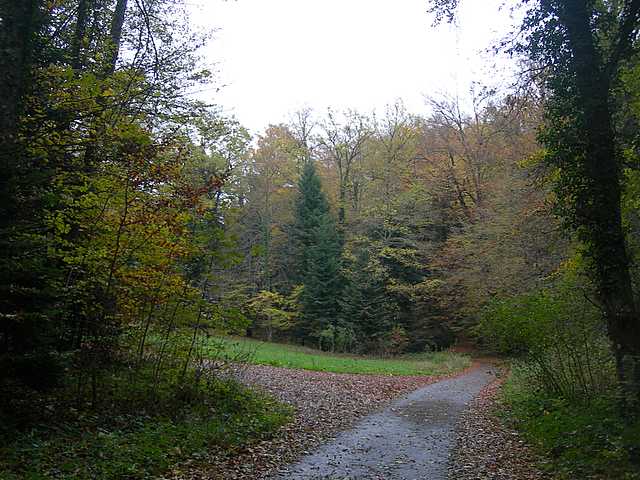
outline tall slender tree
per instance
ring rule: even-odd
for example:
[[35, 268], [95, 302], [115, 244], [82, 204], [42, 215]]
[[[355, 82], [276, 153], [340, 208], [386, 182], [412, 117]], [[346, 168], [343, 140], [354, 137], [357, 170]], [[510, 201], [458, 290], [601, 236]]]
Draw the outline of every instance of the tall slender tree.
[[304, 288], [301, 299], [303, 316], [302, 331], [305, 338], [313, 338], [318, 340], [320, 348], [323, 348], [322, 339], [327, 336], [331, 342], [331, 349], [335, 349], [340, 310], [339, 301], [342, 291], [342, 284], [340, 275], [342, 243], [336, 228], [335, 222], [330, 213], [326, 212], [319, 217], [318, 224], [313, 230], [313, 240], [306, 253], [306, 269], [303, 279]]
[[303, 281], [307, 268], [309, 250], [311, 246], [315, 244], [315, 234], [323, 216], [329, 213], [329, 205], [322, 188], [320, 179], [312, 161], [307, 161], [304, 166], [298, 185], [298, 195], [295, 207], [295, 217], [292, 231], [293, 241], [295, 248], [295, 261], [296, 279], [299, 283]]
[[338, 300], [341, 286], [339, 278], [342, 243], [313, 163], [309, 160], [305, 165], [299, 183], [299, 194], [296, 205], [296, 213], [293, 231], [297, 254], [296, 268], [299, 282], [305, 287], [302, 296], [302, 318], [299, 324], [298, 333], [303, 339], [318, 338], [321, 332], [331, 325], [335, 331], [339, 311]]

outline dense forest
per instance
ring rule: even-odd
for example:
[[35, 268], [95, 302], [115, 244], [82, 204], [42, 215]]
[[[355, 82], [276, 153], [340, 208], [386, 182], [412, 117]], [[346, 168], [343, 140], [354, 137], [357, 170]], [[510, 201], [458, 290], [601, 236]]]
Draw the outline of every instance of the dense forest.
[[[509, 245], [511, 261], [522, 262], [523, 276], [519, 268], [507, 277], [501, 266], [505, 235], [522, 236], [532, 223], [554, 226], [542, 203], [543, 196], [528, 186], [531, 175], [516, 163], [535, 153], [535, 124], [539, 109], [534, 98], [501, 97], [484, 90], [473, 94], [474, 116], [464, 115], [458, 102], [445, 98], [430, 101], [434, 114], [424, 117], [408, 114], [400, 103], [389, 107], [383, 116], [330, 112], [317, 118], [309, 111], [300, 112], [291, 124], [270, 127], [258, 140], [256, 147], [248, 156], [237, 184], [246, 183], [238, 202], [238, 223], [229, 229], [241, 239], [242, 261], [224, 281], [226, 288], [234, 287], [234, 298], [248, 298], [252, 335], [293, 339], [325, 349], [386, 354], [446, 347], [468, 334], [473, 309], [494, 295], [523, 292], [536, 286], [535, 278], [543, 278], [559, 266], [561, 255], [547, 256], [549, 239], [541, 240], [534, 245]], [[503, 231], [523, 214], [528, 219], [520, 232]], [[473, 260], [469, 243], [487, 253]], [[525, 204], [533, 198], [540, 208]]]
[[[304, 346], [327, 352], [388, 358], [463, 345], [514, 359], [507, 391], [518, 423], [575, 463], [563, 429], [575, 430], [580, 450], [592, 456], [580, 478], [612, 461], [616, 478], [637, 478], [640, 437], [640, 330], [638, 304], [640, 237], [640, 68], [637, 38], [640, 25], [640, 1], [523, 1], [523, 24], [499, 49], [521, 60], [522, 73], [513, 88], [495, 89], [473, 84], [466, 97], [432, 95], [421, 112], [409, 112], [400, 100], [382, 112], [300, 110], [286, 123], [272, 125], [254, 139], [239, 122], [189, 93], [216, 80], [199, 54], [209, 35], [192, 29], [184, 4], [173, 0], [3, 0], [0, 4], [0, 418], [0, 474], [12, 478], [149, 478], [126, 468], [126, 453], [102, 472], [56, 473], [49, 451], [31, 465], [20, 467], [19, 445], [35, 431], [45, 439], [70, 425], [99, 432], [107, 418], [125, 431], [139, 416], [165, 426], [146, 434], [150, 444], [182, 435], [178, 417], [202, 435], [188, 442], [210, 442], [214, 424], [225, 409], [225, 445], [268, 434], [286, 421], [288, 409], [225, 378], [222, 370], [242, 359], [229, 357], [217, 339], [229, 335]], [[424, 2], [439, 22], [454, 21], [457, 0]], [[143, 450], [154, 466], [135, 467], [154, 475], [178, 460]], [[582, 429], [605, 418], [595, 432]], [[43, 476], [26, 477], [30, 467]], [[579, 412], [575, 425], [566, 419]]]

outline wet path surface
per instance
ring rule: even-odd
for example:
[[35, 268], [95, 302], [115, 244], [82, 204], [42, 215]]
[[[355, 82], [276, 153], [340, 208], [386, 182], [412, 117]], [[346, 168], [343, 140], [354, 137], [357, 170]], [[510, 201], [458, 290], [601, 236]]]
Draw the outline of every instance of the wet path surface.
[[454, 429], [460, 414], [481, 389], [495, 378], [490, 365], [482, 365], [461, 376], [441, 381], [419, 389], [392, 404], [381, 412], [365, 417], [350, 430], [343, 432], [313, 453], [304, 457], [271, 478], [275, 480], [414, 480], [445, 480], [447, 476], [447, 463], [455, 438]]

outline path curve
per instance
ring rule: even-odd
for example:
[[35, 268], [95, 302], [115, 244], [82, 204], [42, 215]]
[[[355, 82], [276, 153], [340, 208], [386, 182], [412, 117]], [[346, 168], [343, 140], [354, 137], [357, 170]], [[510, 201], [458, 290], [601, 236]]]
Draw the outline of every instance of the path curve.
[[297, 462], [279, 471], [271, 480], [410, 480], [414, 479], [447, 480], [447, 465], [455, 440], [455, 427], [460, 415], [473, 398], [488, 384], [495, 379], [494, 367], [487, 364], [481, 364], [465, 374], [425, 386], [394, 402], [381, 412], [364, 417], [351, 429], [343, 432], [311, 454], [304, 457]]

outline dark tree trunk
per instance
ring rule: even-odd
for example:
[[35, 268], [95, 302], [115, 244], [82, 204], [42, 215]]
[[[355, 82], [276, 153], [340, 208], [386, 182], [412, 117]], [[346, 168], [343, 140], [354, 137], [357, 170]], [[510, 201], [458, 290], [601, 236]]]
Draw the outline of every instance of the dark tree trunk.
[[612, 123], [612, 113], [609, 101], [611, 80], [594, 42], [590, 21], [590, 11], [585, 0], [569, 0], [559, 12], [560, 21], [565, 25], [571, 50], [576, 84], [583, 116], [584, 144], [584, 179], [587, 183], [583, 191], [583, 198], [577, 198], [577, 209], [578, 220], [582, 227], [579, 231], [581, 238], [589, 248], [600, 297], [618, 364], [619, 379], [627, 394], [640, 400], [640, 386], [637, 379], [640, 374], [640, 324], [631, 281], [629, 256], [627, 251], [621, 217], [621, 187], [620, 156], [616, 146], [616, 138]]
[[127, 5], [127, 0], [118, 0], [115, 9], [110, 31], [110, 50], [109, 62], [106, 67], [105, 72], [108, 75], [114, 73], [119, 55], [122, 35], [122, 33]]
[[8, 183], [15, 169], [18, 145], [17, 137], [19, 120], [23, 107], [23, 100], [31, 69], [32, 55], [36, 36], [41, 26], [43, 0], [0, 0], [0, 163], [0, 215], [4, 218], [4, 214], [12, 203], [8, 195]]
[[340, 226], [344, 226], [346, 217], [346, 184], [345, 186], [346, 180], [341, 179], [339, 189], [339, 195], [338, 218], [338, 222]]
[[85, 37], [88, 17], [89, 0], [79, 0], [77, 18], [73, 41], [72, 48], [72, 68], [75, 70], [79, 70], [83, 65], [82, 52], [82, 48]]
[[[107, 47], [106, 63], [103, 67], [102, 75], [104, 79], [115, 72], [120, 51], [122, 32], [125, 20], [127, 4], [127, 0], [117, 0], [113, 16], [111, 22], [109, 40]], [[98, 154], [95, 140], [88, 143], [84, 156], [84, 169], [86, 173], [90, 173], [94, 168], [94, 164]], [[99, 138], [103, 132], [101, 129], [97, 129], [95, 138]], [[100, 95], [97, 100], [99, 104], [104, 101]]]
[[19, 263], [15, 259], [25, 257], [24, 245], [15, 241], [16, 224], [32, 213], [20, 204], [21, 190], [25, 181], [21, 176], [27, 162], [19, 139], [20, 119], [24, 112], [26, 96], [33, 67], [33, 54], [44, 17], [43, 0], [0, 0], [0, 314], [9, 314], [3, 321], [3, 330], [0, 334], [0, 351], [29, 349], [33, 341], [32, 335], [23, 332], [24, 324], [21, 319], [16, 322], [11, 320], [18, 312], [30, 307], [34, 302], [30, 299], [29, 305], [25, 305], [25, 297], [20, 289], [26, 284], [32, 289], [35, 275], [16, 267]]

